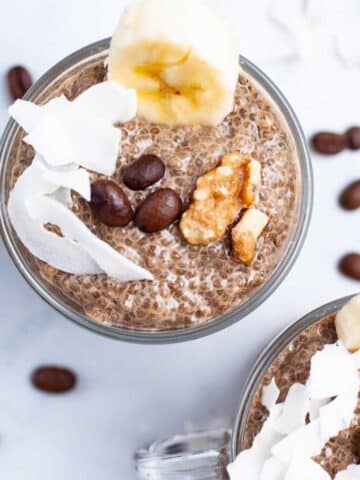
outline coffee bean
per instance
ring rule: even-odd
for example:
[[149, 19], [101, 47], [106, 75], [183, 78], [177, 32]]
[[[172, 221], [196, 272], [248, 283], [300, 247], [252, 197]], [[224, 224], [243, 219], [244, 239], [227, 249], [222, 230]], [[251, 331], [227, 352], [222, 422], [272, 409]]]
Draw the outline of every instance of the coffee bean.
[[91, 199], [90, 206], [95, 217], [101, 222], [109, 226], [114, 227], [125, 226], [132, 220], [134, 213], [132, 207], [128, 198], [119, 185], [113, 181], [109, 180], [98, 180], [91, 185]]
[[149, 233], [157, 232], [167, 227], [177, 219], [182, 210], [182, 201], [178, 194], [174, 190], [167, 188], [162, 189], [158, 189], [147, 197], [138, 207], [136, 211], [134, 221], [140, 230]]
[[339, 198], [339, 202], [342, 207], [347, 210], [352, 210], [356, 209], [360, 207], [360, 180], [357, 180], [346, 187], [341, 194]]
[[339, 269], [344, 275], [356, 280], [360, 280], [360, 254], [354, 253], [349, 253], [342, 258], [339, 263]]
[[318, 153], [329, 155], [339, 153], [344, 150], [347, 146], [347, 139], [345, 135], [341, 135], [336, 133], [326, 132], [319, 132], [312, 137], [311, 142], [313, 149]]
[[123, 170], [123, 180], [125, 185], [132, 190], [142, 190], [155, 183], [163, 177], [165, 172], [165, 166], [161, 159], [155, 155], [147, 154], [148, 155], [143, 155]]
[[14, 100], [22, 98], [30, 87], [32, 86], [33, 82], [32, 78], [30, 74], [26, 68], [21, 66], [15, 66], [8, 71], [7, 78], [8, 82], [8, 86], [12, 99]]
[[48, 393], [64, 393], [74, 388], [77, 382], [77, 378], [75, 373], [70, 370], [66, 368], [56, 366], [48, 365], [37, 368], [32, 374], [31, 379], [33, 385], [38, 389]]
[[354, 127], [350, 128], [346, 131], [345, 136], [346, 134], [348, 148], [354, 150], [360, 149], [360, 127]]

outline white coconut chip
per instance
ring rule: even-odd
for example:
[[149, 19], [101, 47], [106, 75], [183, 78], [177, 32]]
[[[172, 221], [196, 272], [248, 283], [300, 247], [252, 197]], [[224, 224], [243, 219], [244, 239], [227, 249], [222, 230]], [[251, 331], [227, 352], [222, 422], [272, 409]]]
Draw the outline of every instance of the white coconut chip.
[[41, 119], [43, 115], [42, 111], [42, 107], [35, 104], [31, 102], [18, 99], [9, 107], [8, 112], [11, 117], [26, 131], [28, 132], [35, 128]]
[[276, 403], [279, 396], [280, 392], [279, 388], [277, 386], [274, 378], [273, 377], [269, 385], [265, 385], [263, 388], [262, 395], [262, 399], [261, 403], [269, 410], [270, 412]]
[[299, 428], [305, 425], [306, 415], [309, 409], [309, 400], [306, 394], [306, 387], [299, 383], [295, 383], [290, 388], [284, 403], [282, 412], [275, 424], [275, 430], [283, 435], [287, 435]]
[[320, 408], [324, 406], [330, 402], [330, 398], [326, 399], [310, 399], [309, 404], [309, 412], [310, 421], [312, 421], [319, 417]]
[[59, 114], [63, 111], [66, 106], [71, 104], [64, 95], [52, 99], [44, 105], [38, 105], [34, 103], [20, 99], [17, 100], [9, 107], [8, 112], [13, 119], [27, 132], [31, 131], [38, 125], [40, 121], [45, 115], [50, 113]]
[[325, 345], [324, 349], [314, 354], [311, 360], [311, 366], [309, 378], [306, 385], [309, 397], [312, 399], [322, 399], [334, 397], [346, 389], [349, 384], [351, 384], [353, 377], [353, 369], [351, 356], [340, 342], [329, 345]]
[[292, 462], [283, 480], [331, 480], [330, 475], [317, 463], [310, 458], [304, 458], [300, 456], [296, 456]]
[[140, 267], [121, 255], [108, 244], [100, 239], [95, 235], [68, 209], [62, 204], [51, 198], [44, 196], [34, 197], [31, 206], [37, 217], [43, 222], [54, 224], [60, 227], [63, 235], [73, 241], [93, 259], [105, 273], [114, 278], [121, 281], [139, 280], [144, 279], [152, 280], [153, 278], [150, 272]]
[[[22, 173], [10, 194], [8, 204], [8, 212], [12, 225], [21, 241], [32, 254], [60, 270], [75, 274], [81, 274], [85, 273], [92, 274], [101, 273], [101, 269], [95, 261], [83, 250], [71, 240], [61, 237], [45, 229], [43, 225], [46, 222], [34, 221], [33, 212], [28, 208], [27, 199], [46, 193], [51, 193], [57, 188], [43, 180], [41, 168], [38, 164], [33, 164]], [[32, 188], [40, 193], [29, 195]]]
[[271, 457], [267, 460], [266, 460], [261, 471], [260, 480], [281, 480], [283, 479], [286, 472], [286, 468], [284, 466], [279, 460], [274, 457]]
[[335, 477], [335, 480], [360, 480], [360, 465], [349, 465], [346, 470], [339, 471]]
[[48, 196], [50, 196], [66, 206], [70, 207], [72, 204], [72, 200], [71, 191], [67, 188], [60, 187], [53, 193]]
[[121, 137], [121, 130], [110, 125], [101, 119], [83, 118], [73, 113], [66, 118], [54, 113], [50, 113], [43, 116], [38, 124], [28, 135], [24, 137], [24, 141], [32, 146], [45, 160], [48, 165], [55, 167], [72, 164], [80, 165], [88, 169], [107, 175], [112, 175], [115, 169], [118, 150]]
[[[73, 190], [78, 193], [88, 201], [90, 201], [91, 191], [90, 174], [84, 169], [76, 167], [61, 170], [52, 168], [49, 168], [38, 154], [36, 154], [32, 164], [38, 164], [38, 165], [42, 172], [42, 176], [44, 180], [55, 187], [64, 189], [67, 191]], [[69, 201], [61, 202], [69, 205]]]
[[44, 177], [48, 182], [57, 186], [62, 187], [73, 190], [80, 194], [85, 200], [90, 201], [91, 197], [90, 175], [85, 169], [79, 168], [73, 171], [65, 172], [58, 172], [49, 170], [44, 173]]
[[87, 112], [95, 118], [100, 118], [112, 124], [127, 122], [136, 116], [137, 108], [137, 102], [136, 91], [132, 89], [126, 89], [119, 84], [111, 81], [106, 81], [97, 84], [86, 90], [76, 98], [73, 103], [75, 108], [81, 112], [79, 113]]
[[[21, 241], [32, 254], [58, 269], [67, 272], [75, 274], [94, 274], [104, 272], [110, 276], [122, 281], [145, 279], [153, 279], [151, 273], [135, 264], [121, 255], [91, 232], [65, 205], [46, 195], [55, 193], [58, 187], [45, 179], [43, 167], [39, 161], [35, 161], [31, 166], [27, 168], [19, 178], [9, 196], [8, 209], [11, 222]], [[46, 223], [57, 225], [60, 229], [63, 236], [61, 237], [43, 228]]]
[[277, 458], [281, 462], [285, 465], [289, 466], [295, 454], [301, 452], [301, 456], [310, 458], [315, 455], [321, 450], [323, 443], [320, 437], [320, 424], [318, 419], [310, 423], [291, 433], [287, 436], [283, 438], [271, 448], [271, 454]]
[[43, 156], [47, 164], [56, 167], [73, 163], [106, 175], [112, 175], [115, 169], [117, 156], [120, 147], [121, 129], [113, 127], [114, 123], [127, 121], [135, 116], [137, 107], [136, 102], [136, 94], [134, 90], [127, 90], [115, 83], [106, 81], [89, 88], [71, 103], [63, 96], [53, 99], [42, 107], [19, 99], [9, 110], [10, 115], [29, 133], [23, 140]]
[[327, 405], [321, 408], [320, 409], [319, 417], [320, 425], [320, 433], [323, 443], [326, 443], [330, 438], [335, 436], [342, 430], [349, 427], [352, 420], [358, 399], [359, 385], [358, 374], [354, 372], [352, 383], [333, 400]]
[[242, 451], [237, 457], [233, 463], [229, 464], [227, 468], [231, 479], [238, 478], [257, 479], [259, 478], [265, 461], [269, 458], [271, 447], [279, 441], [281, 437], [274, 429], [274, 424], [281, 412], [282, 408], [282, 404], [276, 404], [271, 408], [270, 413], [267, 419], [264, 423], [260, 432], [255, 438], [252, 446], [250, 449]]

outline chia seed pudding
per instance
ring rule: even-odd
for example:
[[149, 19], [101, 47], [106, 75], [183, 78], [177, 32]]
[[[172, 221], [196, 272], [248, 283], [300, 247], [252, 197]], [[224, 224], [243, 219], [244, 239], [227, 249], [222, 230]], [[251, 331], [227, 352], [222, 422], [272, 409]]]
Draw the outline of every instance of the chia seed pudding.
[[[316, 352], [323, 349], [325, 345], [335, 343], [338, 339], [335, 326], [335, 313], [329, 315], [307, 328], [293, 340], [289, 344], [277, 357], [273, 362], [262, 380], [253, 399], [249, 412], [244, 437], [243, 448], [247, 449], [251, 447], [256, 436], [260, 431], [267, 417], [268, 413], [261, 401], [263, 387], [269, 384], [273, 377], [280, 391], [278, 403], [284, 401], [291, 386], [297, 382], [305, 384], [309, 376], [311, 359]], [[360, 463], [360, 403], [358, 402], [350, 427], [341, 431], [337, 436], [331, 438], [323, 447], [320, 453], [313, 459], [325, 469], [332, 478], [339, 472], [346, 469], [350, 465]]]
[[[239, 263], [233, 257], [228, 236], [207, 245], [190, 245], [183, 239], [177, 223], [162, 231], [150, 234], [142, 232], [132, 223], [125, 227], [112, 228], [100, 223], [94, 218], [87, 202], [74, 192], [72, 211], [100, 238], [126, 257], [153, 273], [154, 281], [145, 280], [122, 283], [104, 275], [72, 275], [56, 269], [25, 252], [33, 270], [39, 272], [44, 281], [59, 294], [96, 322], [122, 328], [146, 331], [161, 331], [181, 329], [207, 322], [233, 309], [246, 300], [264, 283], [277, 265], [286, 246], [295, 221], [295, 207], [298, 195], [298, 178], [296, 154], [291, 136], [277, 111], [251, 81], [240, 73], [236, 91], [234, 110], [217, 126], [172, 127], [153, 123], [138, 117], [122, 125], [123, 135], [115, 173], [112, 178], [120, 184], [134, 206], [138, 205], [148, 194], [158, 188], [170, 187], [181, 196], [185, 209], [188, 205], [198, 177], [218, 165], [223, 155], [232, 152], [251, 155], [262, 166], [258, 208], [270, 217], [270, 221], [258, 241], [255, 258], [250, 266]], [[145, 191], [135, 192], [125, 187], [122, 182], [121, 169], [143, 154], [156, 154], [166, 165], [166, 175], [156, 184]], [[57, 83], [39, 101], [43, 104], [62, 93], [72, 100], [89, 87], [106, 79], [107, 74], [102, 60], [81, 66], [67, 78]], [[25, 133], [21, 130], [15, 142], [11, 155], [12, 165], [11, 186], [33, 159], [34, 150], [21, 141]], [[99, 174], [91, 173], [92, 181], [102, 178]], [[313, 348], [319, 345], [323, 339], [320, 335]], [[253, 438], [249, 431], [248, 444]], [[261, 424], [263, 413], [255, 429]]]

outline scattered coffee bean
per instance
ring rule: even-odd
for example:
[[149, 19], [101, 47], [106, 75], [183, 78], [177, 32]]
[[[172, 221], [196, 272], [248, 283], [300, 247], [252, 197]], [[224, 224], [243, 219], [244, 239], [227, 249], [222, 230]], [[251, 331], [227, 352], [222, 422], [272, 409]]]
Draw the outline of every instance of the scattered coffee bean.
[[74, 388], [77, 381], [76, 374], [67, 368], [63, 368], [55, 366], [43, 366], [38, 368], [32, 373], [31, 380], [33, 385], [38, 389], [48, 393], [64, 393]]
[[145, 232], [150, 233], [157, 232], [167, 227], [175, 221], [179, 216], [182, 210], [182, 201], [178, 194], [173, 190], [169, 188], [162, 189], [158, 189], [147, 197], [138, 207], [136, 211], [134, 220], [139, 229]]
[[339, 263], [339, 269], [344, 275], [356, 280], [360, 280], [360, 254], [354, 253], [349, 253], [342, 258]]
[[8, 82], [8, 86], [12, 99], [15, 100], [22, 98], [27, 91], [32, 85], [33, 81], [31, 76], [27, 69], [21, 66], [15, 66], [8, 71], [7, 78]]
[[110, 180], [98, 180], [91, 185], [91, 199], [90, 206], [95, 217], [101, 222], [109, 226], [114, 227], [125, 226], [132, 220], [134, 213], [129, 200], [127, 196], [118, 184]]
[[330, 132], [319, 132], [312, 137], [311, 142], [313, 149], [318, 153], [329, 155], [340, 153], [342, 151], [347, 147], [347, 139], [346, 135], [339, 134]]
[[342, 207], [347, 210], [352, 210], [356, 209], [360, 207], [360, 180], [357, 180], [346, 187], [341, 194], [339, 198], [339, 202]]
[[354, 150], [360, 149], [360, 127], [356, 127], [349, 128], [346, 132], [345, 134], [347, 139], [347, 144], [349, 149]]
[[129, 188], [133, 190], [142, 190], [155, 183], [163, 177], [165, 172], [165, 166], [161, 159], [155, 155], [150, 154], [142, 155], [142, 156], [127, 167], [124, 168], [123, 173], [123, 183]]

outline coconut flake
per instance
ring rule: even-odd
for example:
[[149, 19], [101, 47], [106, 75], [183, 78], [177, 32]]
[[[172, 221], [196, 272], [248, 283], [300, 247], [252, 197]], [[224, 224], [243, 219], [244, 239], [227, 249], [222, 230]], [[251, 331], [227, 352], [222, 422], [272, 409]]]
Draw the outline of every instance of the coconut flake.
[[52, 99], [44, 105], [38, 105], [31, 102], [20, 99], [17, 100], [9, 107], [8, 112], [21, 127], [28, 132], [32, 131], [39, 123], [45, 114], [55, 113], [53, 114], [60, 114], [71, 104], [64, 95]]
[[269, 416], [265, 422], [259, 434], [255, 438], [252, 446], [250, 449], [242, 451], [237, 457], [234, 462], [230, 464], [227, 468], [231, 479], [236, 478], [258, 479], [261, 474], [264, 462], [269, 458], [271, 447], [278, 442], [281, 437], [274, 429], [274, 424], [281, 412], [282, 404], [276, 404], [271, 408]]
[[[51, 169], [45, 164], [40, 156], [36, 155], [32, 163], [38, 163], [40, 168], [42, 171], [43, 178], [50, 184], [64, 189], [68, 191], [73, 190], [81, 195], [88, 201], [90, 201], [91, 193], [90, 174], [84, 169], [75, 167], [65, 170], [59, 170]], [[67, 200], [65, 203], [68, 204]]]
[[43, 116], [31, 133], [24, 137], [24, 141], [32, 146], [45, 160], [48, 164], [55, 167], [72, 164], [80, 165], [88, 169], [96, 171], [105, 175], [112, 175], [115, 169], [118, 150], [122, 131], [110, 125], [100, 119], [84, 118], [72, 113], [67, 119], [52, 112]]
[[[75, 274], [93, 274], [105, 272], [110, 276], [122, 281], [145, 279], [153, 279], [151, 273], [135, 264], [121, 255], [91, 232], [65, 205], [47, 195], [56, 193], [58, 187], [45, 178], [46, 171], [38, 158], [18, 179], [9, 197], [8, 210], [11, 222], [21, 241], [32, 254], [51, 265], [60, 270]], [[48, 223], [56, 225], [61, 229], [62, 237], [43, 228]]]
[[320, 437], [320, 424], [318, 419], [289, 434], [272, 447], [271, 452], [277, 459], [285, 465], [289, 466], [295, 454], [301, 452], [301, 456], [310, 458], [315, 455], [321, 450], [323, 443]]
[[310, 374], [306, 385], [309, 397], [312, 399], [322, 399], [334, 397], [346, 389], [353, 379], [353, 369], [351, 356], [340, 342], [329, 345], [325, 345], [324, 349], [314, 354], [311, 360], [311, 365]]
[[63, 96], [56, 98], [44, 105], [40, 106], [19, 99], [9, 110], [10, 115], [29, 133], [23, 140], [32, 146], [45, 160], [51, 166], [67, 165], [73, 163], [106, 175], [112, 175], [115, 169], [121, 134], [121, 129], [113, 127], [113, 123], [128, 121], [136, 115], [136, 94], [134, 90], [127, 90], [119, 85], [108, 81], [92, 86], [71, 103]]
[[60, 227], [63, 235], [77, 244], [96, 262], [99, 267], [111, 277], [115, 278], [121, 281], [139, 280], [144, 279], [152, 280], [153, 278], [150, 272], [140, 267], [121, 255], [108, 244], [100, 239], [95, 235], [69, 210], [63, 205], [52, 198], [44, 196], [38, 196], [33, 199], [32, 207], [35, 212], [37, 217], [43, 222], [54, 224]]
[[67, 188], [60, 187], [53, 193], [50, 196], [66, 206], [71, 207], [72, 203], [71, 191]]
[[[111, 176], [115, 169], [121, 133], [113, 124], [128, 121], [136, 115], [136, 91], [128, 90], [113, 82], [103, 82], [91, 87], [70, 103], [64, 96], [58, 97], [41, 106], [21, 100], [17, 101], [9, 110], [10, 115], [28, 132], [23, 141], [33, 146], [37, 153], [32, 165], [18, 179], [9, 197], [8, 208], [10, 219], [20, 239], [32, 254], [60, 270], [75, 274], [96, 273], [105, 272], [110, 276], [122, 281], [153, 279], [151, 273], [122, 256], [109, 245], [98, 238], [67, 208], [71, 203], [71, 189], [90, 201], [90, 174], [80, 166]], [[48, 223], [55, 225], [60, 228], [62, 236], [49, 231], [43, 226]]]
[[[95, 261], [84, 251], [79, 248], [79, 246], [69, 239], [61, 237], [45, 229], [43, 225], [46, 222], [35, 221], [31, 209], [28, 204], [29, 194], [33, 188], [42, 193], [51, 193], [57, 188], [43, 179], [41, 167], [35, 163], [25, 170], [19, 178], [10, 194], [8, 204], [8, 211], [11, 222], [19, 238], [29, 251], [35, 256], [60, 270], [75, 274], [81, 274], [85, 273], [92, 274], [101, 273], [101, 270]], [[40, 194], [35, 194], [30, 197], [38, 196]]]
[[330, 401], [330, 397], [329, 399], [319, 399], [321, 400], [315, 399], [310, 399], [309, 404], [309, 412], [310, 421], [312, 421], [319, 417], [320, 408], [326, 405]]
[[137, 108], [137, 102], [136, 91], [133, 89], [126, 89], [118, 83], [110, 81], [106, 81], [97, 84], [86, 90], [75, 99], [74, 106], [82, 115], [86, 112], [94, 117], [102, 119], [112, 124], [126, 122], [130, 120], [136, 116]]
[[275, 405], [280, 393], [280, 391], [277, 386], [274, 378], [273, 377], [270, 383], [270, 384], [263, 387], [262, 398], [262, 403], [270, 412], [274, 406]]
[[309, 400], [306, 394], [306, 387], [299, 383], [295, 383], [289, 389], [283, 408], [282, 412], [275, 424], [275, 430], [283, 435], [286, 435], [305, 425], [305, 421], [306, 415], [309, 409]]
[[277, 459], [275, 457], [271, 457], [267, 460], [266, 460], [261, 471], [260, 480], [282, 480], [284, 477], [285, 472], [286, 474], [286, 469], [282, 463]]
[[292, 462], [283, 480], [331, 480], [331, 478], [327, 472], [316, 462], [309, 458], [304, 458], [297, 455]]
[[346, 470], [339, 471], [335, 477], [335, 480], [360, 480], [360, 465], [349, 465]]
[[325, 443], [332, 437], [336, 436], [341, 430], [349, 427], [352, 420], [358, 399], [359, 384], [358, 375], [354, 372], [352, 383], [349, 384], [346, 389], [337, 396], [337, 398], [332, 401], [327, 405], [321, 408], [320, 409], [319, 417], [320, 425], [320, 434], [323, 441]]
[[28, 132], [35, 128], [41, 119], [42, 115], [42, 107], [28, 101], [18, 99], [9, 107], [8, 112], [11, 117], [23, 128]]

